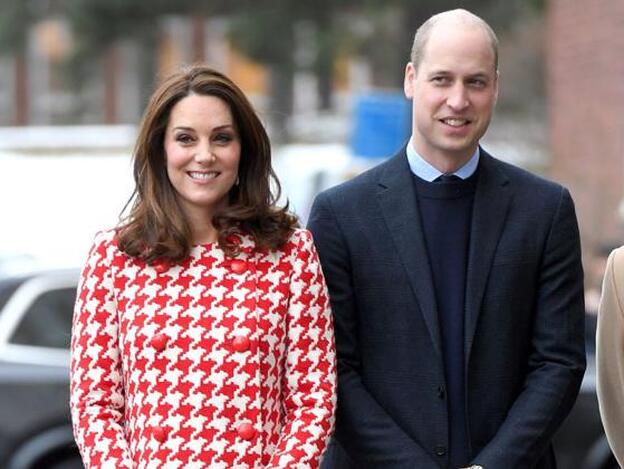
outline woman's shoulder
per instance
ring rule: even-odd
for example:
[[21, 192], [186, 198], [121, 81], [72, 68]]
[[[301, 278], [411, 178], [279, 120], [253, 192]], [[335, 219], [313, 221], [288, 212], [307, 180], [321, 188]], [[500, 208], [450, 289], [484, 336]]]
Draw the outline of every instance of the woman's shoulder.
[[611, 252], [607, 261], [607, 270], [605, 273], [605, 275], [613, 276], [616, 280], [624, 275], [624, 246], [620, 246]]
[[94, 236], [93, 243], [94, 246], [104, 246], [117, 247], [117, 232], [116, 228], [106, 228], [96, 232]]
[[[310, 247], [313, 243], [312, 238], [312, 234], [307, 229], [301, 228], [294, 228], [290, 233], [283, 244], [276, 248], [259, 248], [253, 243], [260, 253], [264, 253], [270, 256], [276, 256], [280, 257], [286, 255], [291, 255], [295, 252], [305, 251], [310, 249]], [[247, 246], [243, 240], [242, 246]]]
[[303, 247], [309, 245], [313, 243], [313, 239], [312, 234], [308, 229], [304, 228], [294, 228], [289, 237], [287, 242], [295, 246]]
[[609, 287], [621, 301], [624, 300], [624, 286], [622, 283], [624, 279], [624, 246], [615, 249], [611, 252], [607, 261], [603, 284]]
[[613, 250], [610, 255], [613, 259], [614, 264], [616, 262], [620, 264], [624, 264], [624, 245], [614, 249]]
[[120, 253], [117, 237], [117, 228], [107, 228], [96, 232], [93, 239], [91, 250], [92, 253], [97, 253], [101, 256], [109, 258], [115, 256]]
[[111, 243], [115, 241], [117, 232], [117, 228], [103, 228], [105, 229], [98, 230], [95, 234], [94, 239], [99, 242], [107, 242]]

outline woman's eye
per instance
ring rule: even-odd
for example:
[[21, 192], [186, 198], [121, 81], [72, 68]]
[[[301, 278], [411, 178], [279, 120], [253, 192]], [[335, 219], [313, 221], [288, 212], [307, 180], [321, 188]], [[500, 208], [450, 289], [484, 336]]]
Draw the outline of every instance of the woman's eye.
[[190, 135], [186, 134], [180, 134], [176, 136], [176, 141], [177, 141], [183, 144], [188, 144], [192, 142], [194, 140], [193, 139]]
[[233, 140], [232, 136], [229, 134], [217, 134], [214, 139], [219, 143], [227, 143]]

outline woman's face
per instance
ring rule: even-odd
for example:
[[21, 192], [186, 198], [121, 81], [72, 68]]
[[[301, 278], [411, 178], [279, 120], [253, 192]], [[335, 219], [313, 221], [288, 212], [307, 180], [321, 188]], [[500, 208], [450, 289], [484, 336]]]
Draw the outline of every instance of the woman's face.
[[165, 135], [164, 145], [168, 178], [175, 190], [185, 214], [192, 220], [211, 219], [216, 210], [227, 204], [229, 191], [237, 180], [241, 149], [240, 137], [228, 105], [222, 99], [212, 96], [190, 94], [181, 100], [172, 107]]

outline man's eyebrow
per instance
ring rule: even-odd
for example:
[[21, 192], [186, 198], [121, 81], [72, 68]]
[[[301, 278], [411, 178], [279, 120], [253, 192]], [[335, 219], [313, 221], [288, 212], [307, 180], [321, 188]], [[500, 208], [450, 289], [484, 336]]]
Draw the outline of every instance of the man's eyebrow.
[[453, 74], [451, 72], [444, 69], [436, 69], [438, 70], [434, 70], [430, 71], [428, 75], [430, 76], [439, 75], [449, 75]]
[[488, 80], [491, 79], [490, 75], [486, 73], [482, 72], [478, 72], [473, 74], [468, 75], [468, 78], [479, 78]]

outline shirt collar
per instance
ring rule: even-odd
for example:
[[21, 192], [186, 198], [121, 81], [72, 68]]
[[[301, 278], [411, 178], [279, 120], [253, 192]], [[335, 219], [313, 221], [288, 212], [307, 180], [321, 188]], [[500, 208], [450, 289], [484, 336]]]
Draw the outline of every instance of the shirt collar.
[[[443, 174], [443, 173], [429, 163], [416, 152], [412, 143], [412, 139], [411, 137], [406, 149], [408, 164], [413, 174], [426, 181], [431, 182]], [[478, 166], [480, 155], [479, 146], [472, 156], [464, 165], [451, 174], [458, 176], [462, 179], [466, 179], [474, 174]]]

